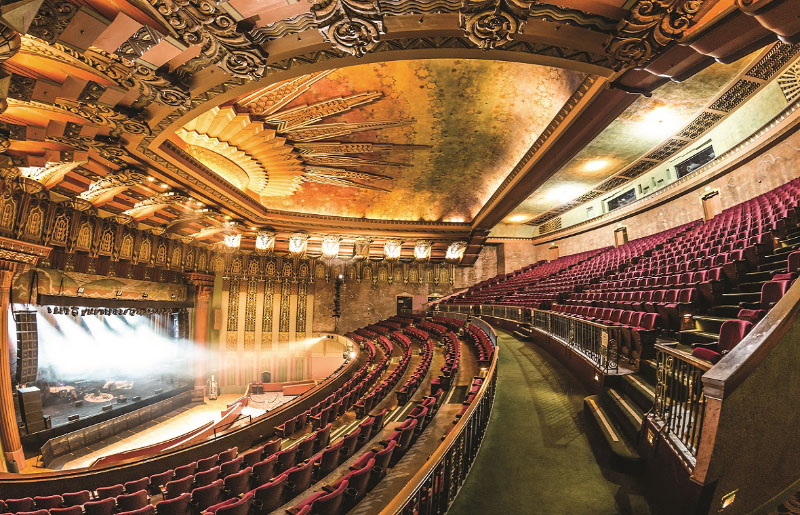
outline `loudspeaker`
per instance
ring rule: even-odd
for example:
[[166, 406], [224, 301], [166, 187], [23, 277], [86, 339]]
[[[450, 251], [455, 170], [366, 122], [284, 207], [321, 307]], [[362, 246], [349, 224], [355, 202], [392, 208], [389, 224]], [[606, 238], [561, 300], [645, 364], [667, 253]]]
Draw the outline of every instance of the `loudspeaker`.
[[27, 425], [31, 422], [36, 423], [35, 420], [42, 418], [41, 390], [35, 387], [28, 387], [26, 388], [18, 388], [18, 393], [20, 413], [22, 419]]
[[154, 390], [154, 394], [157, 395], [161, 394], [162, 392], [163, 394], [163, 389], [159, 388], [159, 389]]
[[51, 429], [52, 428], [52, 424], [51, 417], [52, 416], [48, 415], [44, 417], [45, 428], [47, 429]]
[[79, 420], [80, 416], [79, 414], [73, 414], [68, 417], [68, 421], [70, 422], [74, 422]]
[[127, 402], [127, 398], [123, 395], [119, 395], [117, 401], [120, 404], [126, 403]]
[[17, 342], [17, 359], [16, 380], [17, 384], [23, 384], [32, 383], [36, 381], [38, 373], [38, 335], [35, 311], [13, 311], [16, 326]]
[[106, 405], [101, 408], [104, 412], [113, 410], [112, 409], [112, 405]]
[[137, 396], [139, 395], [132, 397], [132, 402], [137, 402], [141, 401], [141, 396]]
[[73, 406], [76, 407], [82, 407], [83, 403], [83, 401], [81, 400], [76, 400], [78, 401], [74, 401]]
[[29, 421], [26, 425], [27, 430], [28, 434], [36, 433], [44, 430], [46, 427], [44, 419], [40, 414], [36, 419]]
[[270, 383], [271, 381], [271, 372], [269, 371], [262, 371], [261, 378], [261, 382], [264, 383]]

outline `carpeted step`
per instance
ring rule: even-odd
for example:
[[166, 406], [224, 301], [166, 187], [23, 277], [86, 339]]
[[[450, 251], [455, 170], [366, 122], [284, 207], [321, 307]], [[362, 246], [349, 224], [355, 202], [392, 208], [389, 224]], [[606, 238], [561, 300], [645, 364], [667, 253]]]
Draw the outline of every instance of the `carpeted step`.
[[783, 261], [778, 261], [780, 262], [759, 264], [757, 268], [758, 271], [769, 271], [773, 273], [779, 273], [787, 271], [787, 262]]
[[736, 318], [740, 309], [738, 304], [729, 304], [725, 305], [722, 304], [711, 307], [711, 314], [715, 316], [723, 317]]
[[710, 315], [694, 315], [693, 318], [697, 329], [705, 333], [712, 333], [718, 335], [722, 324], [726, 321], [735, 319], [728, 317], [722, 317]]
[[521, 341], [530, 341], [531, 339], [531, 335], [529, 331], [526, 335], [526, 333], [519, 329], [514, 331], [513, 332], [514, 337]]
[[760, 291], [756, 292], [739, 292], [725, 293], [721, 295], [721, 299], [724, 304], [729, 305], [737, 305], [741, 302], [760, 302]]
[[701, 329], [694, 329], [692, 330], [684, 330], [679, 333], [679, 344], [686, 346], [691, 346], [692, 344], [699, 343], [705, 344], [718, 342], [719, 336], [719, 331], [713, 332], [702, 331]]
[[653, 388], [654, 391], [657, 380], [657, 364], [655, 359], [641, 359], [639, 369], [637, 376], [644, 382]]
[[771, 280], [775, 273], [768, 271], [762, 272], [749, 272], [745, 274], [745, 282], [762, 282]]
[[620, 428], [629, 442], [635, 442], [640, 431], [643, 418], [643, 413], [633, 401], [626, 396], [623, 392], [617, 391], [614, 387], [604, 389], [602, 399], [604, 408], [611, 416], [616, 426]]
[[651, 409], [655, 400], [655, 386], [649, 383], [637, 374], [630, 374], [622, 376], [621, 389], [636, 405], [643, 414]]
[[638, 461], [642, 459], [639, 454], [635, 449], [627, 440], [621, 430], [615, 425], [607, 411], [603, 408], [600, 395], [592, 395], [584, 399], [584, 408], [594, 422], [607, 443], [612, 453], [625, 461]]
[[[739, 283], [737, 287], [738, 292], [743, 292], [747, 293], [752, 292], [760, 292], [762, 287], [765, 282], [771, 279], [771, 274], [770, 278], [765, 281], [759, 281], [747, 282]], [[764, 272], [768, 274], [770, 272]]]

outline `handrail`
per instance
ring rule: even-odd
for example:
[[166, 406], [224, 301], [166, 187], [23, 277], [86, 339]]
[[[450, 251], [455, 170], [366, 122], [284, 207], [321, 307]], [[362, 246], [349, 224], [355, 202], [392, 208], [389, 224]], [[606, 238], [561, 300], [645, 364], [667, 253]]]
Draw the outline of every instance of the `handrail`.
[[[496, 345], [483, 383], [468, 409], [425, 463], [381, 512], [381, 515], [404, 513], [421, 513], [425, 511], [417, 505], [424, 502], [431, 504], [440, 503], [439, 508], [431, 511], [445, 513], [467, 476], [472, 463], [477, 454], [488, 420], [494, 398], [494, 390], [497, 374], [497, 363], [499, 349]], [[496, 333], [492, 332], [496, 340]]]
[[[531, 309], [532, 327], [538, 331], [542, 332], [568, 346], [576, 352], [591, 361], [593, 365], [604, 372], [615, 371], [619, 369], [619, 328], [575, 317], [568, 314], [535, 309]], [[563, 321], [567, 321], [568, 326], [564, 327]], [[546, 327], [540, 327], [544, 321]]]

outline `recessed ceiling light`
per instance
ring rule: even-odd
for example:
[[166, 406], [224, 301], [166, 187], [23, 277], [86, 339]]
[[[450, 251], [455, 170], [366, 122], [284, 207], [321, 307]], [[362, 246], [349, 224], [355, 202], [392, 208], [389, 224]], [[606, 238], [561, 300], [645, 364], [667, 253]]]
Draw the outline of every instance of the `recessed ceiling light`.
[[589, 172], [595, 172], [601, 170], [609, 165], [609, 161], [606, 159], [595, 159], [585, 163], [582, 170]]
[[530, 216], [525, 214], [516, 214], [508, 217], [506, 220], [511, 223], [520, 223], [528, 221], [530, 218]]
[[644, 122], [647, 131], [652, 132], [659, 136], [663, 136], [667, 133], [671, 133], [678, 128], [680, 124], [680, 120], [674, 110], [665, 106], [658, 106], [653, 109], [644, 116]]

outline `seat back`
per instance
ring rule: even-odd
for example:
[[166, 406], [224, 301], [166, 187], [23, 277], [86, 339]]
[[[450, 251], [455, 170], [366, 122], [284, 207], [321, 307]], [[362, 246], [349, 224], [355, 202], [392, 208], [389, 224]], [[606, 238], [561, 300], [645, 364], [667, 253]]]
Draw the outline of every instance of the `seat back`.
[[113, 498], [106, 498], [101, 500], [84, 503], [83, 507], [85, 515], [112, 515], [115, 508], [115, 502]]
[[252, 471], [254, 486], [258, 486], [267, 482], [275, 476], [277, 468], [277, 455], [273, 454], [266, 459], [257, 463], [252, 467]]
[[62, 494], [63, 501], [65, 507], [78, 506], [90, 501], [92, 496], [88, 490], [82, 490], [82, 491], [66, 493]]
[[342, 504], [344, 492], [348, 487], [348, 481], [342, 481], [337, 488], [333, 491], [316, 499], [311, 506], [311, 512], [321, 515], [335, 515], [339, 513]]
[[191, 489], [193, 478], [192, 476], [188, 476], [167, 482], [165, 486], [166, 492], [165, 499], [173, 499], [184, 493], [189, 493]]
[[243, 457], [240, 456], [228, 461], [224, 462], [220, 465], [220, 473], [223, 478], [229, 475], [240, 471], [243, 463]]
[[204, 471], [196, 473], [194, 477], [194, 482], [195, 486], [200, 487], [212, 484], [219, 479], [220, 475], [220, 466], [216, 466], [211, 469]]
[[48, 496], [38, 496], [34, 497], [34, 503], [37, 510], [46, 509], [59, 508], [63, 506], [63, 498], [59, 495], [52, 495]]
[[740, 309], [737, 315], [737, 318], [748, 321], [755, 325], [759, 321], [765, 316], [766, 312], [765, 310], [757, 309], [759, 310], [751, 309], [746, 309], [742, 308], [744, 309]]
[[143, 508], [149, 504], [148, 496], [146, 491], [143, 489], [135, 493], [119, 495], [116, 498], [117, 507], [119, 511], [131, 511]]
[[277, 452], [277, 471], [282, 472], [295, 465], [296, 461], [296, 447], [292, 447], [281, 451]]
[[218, 453], [213, 455], [199, 460], [197, 460], [197, 472], [207, 471], [215, 466], [219, 463], [219, 457]]
[[287, 478], [287, 474], [281, 474], [269, 482], [260, 486], [253, 491], [254, 497], [254, 510], [259, 514], [268, 514], [275, 510], [283, 504], [283, 496]]
[[232, 447], [219, 454], [219, 462], [222, 463], [232, 460], [237, 457], [238, 453], [238, 447]]
[[189, 508], [189, 504], [192, 496], [188, 493], [184, 493], [175, 498], [161, 501], [155, 504], [157, 515], [188, 515], [190, 511]]
[[732, 350], [746, 335], [749, 332], [753, 325], [752, 323], [745, 320], [728, 320], [723, 323], [720, 329], [718, 348], [720, 352], [726, 352]]
[[254, 501], [254, 494], [251, 492], [235, 502], [230, 503], [220, 508], [216, 511], [216, 515], [248, 515], [251, 507]]
[[29, 497], [23, 497], [25, 498], [6, 499], [5, 504], [6, 502], [7, 509], [10, 513], [25, 512], [29, 512], [34, 511], [35, 507], [35, 503], [33, 498]]
[[768, 310], [779, 301], [788, 289], [791, 283], [790, 281], [768, 281], [762, 286], [761, 297], [761, 305], [762, 309]]
[[222, 493], [224, 484], [222, 480], [219, 479], [208, 485], [199, 487], [191, 491], [191, 503], [197, 510], [201, 511], [212, 505], [216, 504], [222, 500]]

